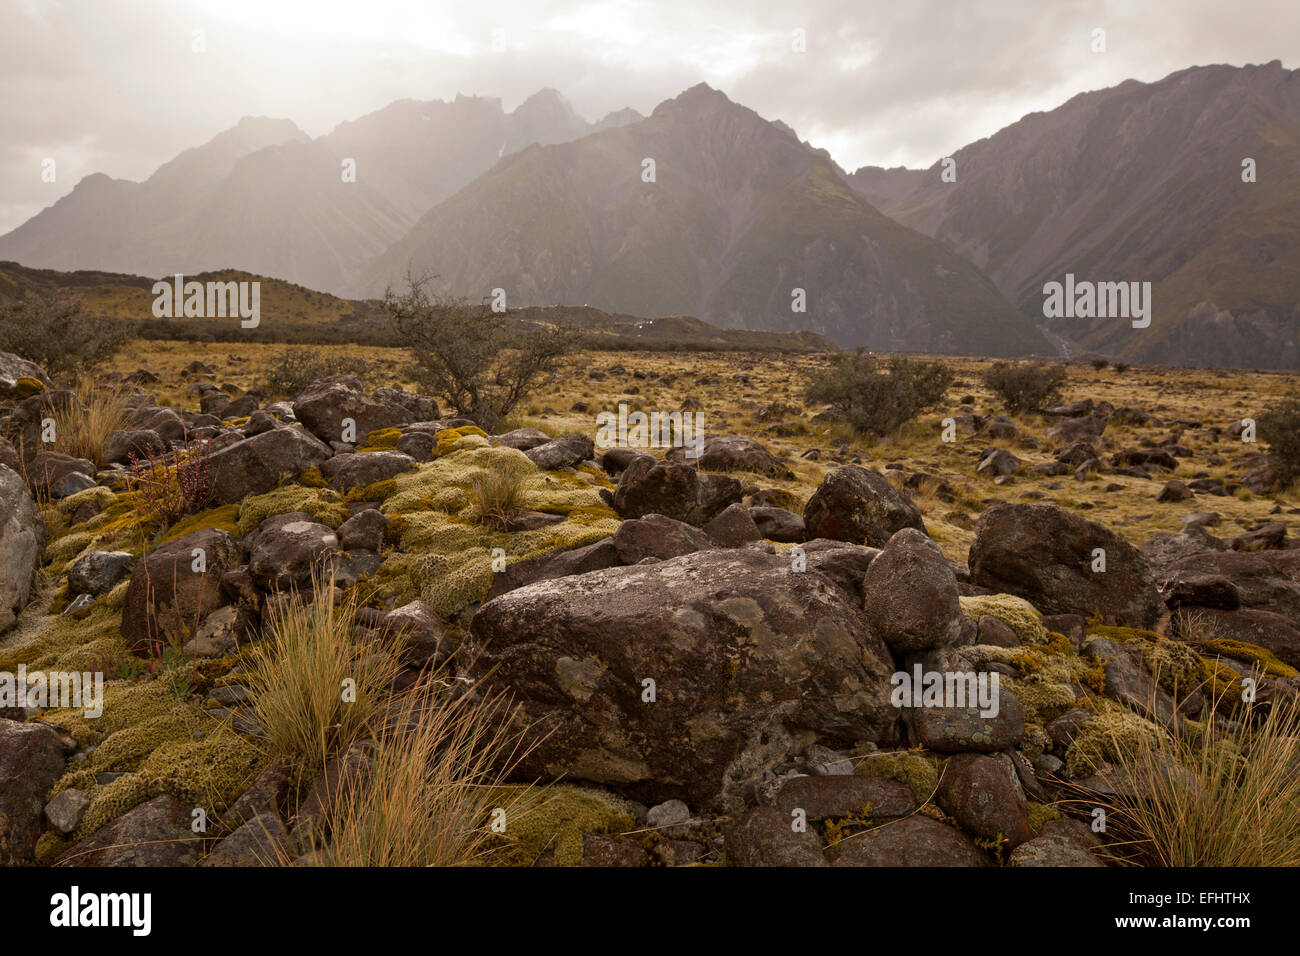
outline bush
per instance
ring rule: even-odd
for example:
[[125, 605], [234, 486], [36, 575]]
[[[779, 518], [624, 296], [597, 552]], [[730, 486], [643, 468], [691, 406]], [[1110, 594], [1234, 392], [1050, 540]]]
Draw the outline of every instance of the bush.
[[563, 358], [577, 347], [578, 338], [570, 328], [509, 319], [482, 304], [472, 304], [467, 300], [430, 292], [430, 279], [407, 276], [408, 290], [400, 295], [390, 289], [385, 292], [384, 307], [397, 331], [409, 348], [415, 363], [410, 375], [430, 394], [445, 401], [460, 416], [468, 417], [489, 431], [495, 431], [504, 419], [533, 389], [558, 368]]
[[1099, 371], [1109, 367], [1109, 360], [1102, 358], [1091, 358], [1091, 364], [1094, 369]]
[[890, 359], [882, 370], [879, 359], [860, 348], [854, 354], [835, 356], [832, 366], [816, 375], [806, 390], [806, 402], [829, 405], [843, 416], [857, 433], [881, 436], [894, 432], [903, 424], [942, 400], [954, 377], [951, 368], [942, 363], [926, 362], [900, 357]]
[[131, 337], [131, 326], [124, 321], [101, 316], [88, 316], [80, 299], [61, 291], [45, 294], [29, 294], [23, 298], [0, 306], [0, 350], [15, 353], [41, 366], [52, 376], [82, 372], [105, 362], [120, 350]]
[[183, 518], [203, 511], [211, 501], [212, 493], [211, 458], [210, 447], [205, 439], [171, 456], [171, 460], [150, 453], [141, 458], [132, 455], [126, 478], [127, 487], [133, 494], [134, 509], [142, 525], [159, 526], [164, 529]]
[[1273, 471], [1284, 487], [1300, 476], [1300, 398], [1289, 398], [1270, 408], [1259, 416], [1257, 423], [1258, 436], [1269, 444]]
[[336, 375], [351, 374], [364, 380], [371, 370], [370, 363], [365, 360], [343, 356], [323, 355], [314, 350], [303, 348], [290, 348], [280, 352], [271, 363], [266, 374], [265, 387], [272, 396], [279, 398], [296, 396], [315, 380]]
[[1129, 363], [1120, 362], [1116, 362], [1113, 367], [1116, 372], [1121, 374], [1127, 371], [1130, 367]]
[[983, 373], [982, 379], [985, 386], [1002, 400], [1007, 410], [1013, 413], [1033, 412], [1060, 402], [1062, 387], [1067, 379], [1067, 371], [1063, 366], [1038, 363], [1019, 363], [998, 361]]

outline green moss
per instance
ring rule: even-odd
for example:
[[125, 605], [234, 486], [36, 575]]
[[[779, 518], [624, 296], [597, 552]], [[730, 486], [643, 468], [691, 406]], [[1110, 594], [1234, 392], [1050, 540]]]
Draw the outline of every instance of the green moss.
[[1173, 694], [1187, 694], [1201, 685], [1208, 676], [1200, 658], [1187, 644], [1164, 637], [1157, 632], [1141, 629], [1089, 624], [1088, 633], [1116, 642], [1138, 647], [1141, 651], [1146, 668], [1157, 677], [1159, 685]]
[[1026, 808], [1028, 821], [1031, 833], [1036, 837], [1045, 824], [1051, 820], [1059, 819], [1063, 816], [1059, 811], [1050, 806], [1035, 802], [1029, 801]]
[[159, 541], [160, 544], [176, 540], [198, 531], [212, 528], [238, 535], [239, 504], [232, 504], [214, 508], [186, 517], [170, 527]]
[[360, 501], [384, 501], [396, 494], [397, 489], [395, 479], [385, 479], [366, 486], [355, 486], [346, 492], [344, 500], [349, 502]]
[[1121, 763], [1128, 760], [1143, 747], [1162, 746], [1168, 739], [1166, 733], [1159, 726], [1116, 702], [1097, 697], [1094, 702], [1094, 712], [1070, 744], [1066, 756], [1066, 773], [1073, 778], [1086, 776], [1101, 769], [1106, 762]]
[[1206, 642], [1202, 645], [1205, 650], [1244, 663], [1258, 665], [1269, 677], [1293, 677], [1300, 676], [1300, 672], [1281, 661], [1268, 649], [1252, 643], [1228, 639], [1217, 639]]
[[530, 865], [548, 850], [553, 850], [555, 863], [560, 866], [577, 866], [582, 864], [582, 836], [587, 833], [624, 833], [636, 827], [631, 805], [621, 798], [601, 791], [569, 785], [555, 785], [546, 787], [502, 787], [493, 789], [489, 803], [506, 811], [505, 832], [497, 838], [501, 853], [493, 855], [494, 861]]
[[74, 615], [57, 615], [46, 618], [38, 629], [19, 636], [8, 643], [0, 654], [0, 670], [13, 671], [18, 663], [26, 663], [30, 669], [75, 671], [106, 670], [126, 652], [120, 632], [121, 615], [129, 580], [124, 580], [85, 610]]
[[323, 475], [317, 466], [311, 466], [303, 471], [299, 476], [298, 481], [301, 485], [311, 488], [326, 488], [330, 487], [330, 483]]
[[935, 756], [911, 751], [895, 752], [872, 752], [859, 757], [854, 773], [864, 776], [893, 780], [908, 785], [920, 806], [929, 801], [938, 787], [940, 759]]
[[394, 450], [399, 440], [402, 436], [402, 429], [393, 427], [373, 430], [368, 434], [364, 444], [354, 449], [359, 453], [387, 450]]
[[484, 447], [489, 444], [488, 437], [484, 431], [476, 426], [461, 426], [461, 427], [441, 430], [435, 433], [436, 446], [434, 450], [435, 457], [440, 458], [455, 451]]
[[987, 614], [1001, 620], [1014, 630], [1023, 644], [1030, 645], [1046, 644], [1050, 635], [1041, 622], [1041, 615], [1027, 600], [1008, 594], [964, 596], [959, 599], [965, 618], [978, 622], [980, 617]]
[[[166, 679], [146, 682], [112, 681], [105, 686], [103, 713], [100, 718], [89, 718], [80, 710], [51, 710], [46, 717], [69, 731], [82, 746], [96, 745], [87, 760], [69, 770], [53, 787], [51, 795], [72, 787], [83, 790], [91, 801], [74, 839], [80, 839], [143, 801], [167, 792], [213, 817], [228, 807], [254, 778], [265, 760], [259, 750], [220, 722], [182, 701]], [[96, 776], [109, 771], [125, 774], [104, 786], [96, 783]]]
[[239, 507], [237, 530], [241, 538], [255, 530], [266, 518], [276, 515], [297, 512], [306, 513], [315, 520], [332, 528], [336, 528], [349, 517], [349, 513], [340, 495], [328, 488], [313, 488], [300, 485], [286, 485], [265, 494], [246, 498]]

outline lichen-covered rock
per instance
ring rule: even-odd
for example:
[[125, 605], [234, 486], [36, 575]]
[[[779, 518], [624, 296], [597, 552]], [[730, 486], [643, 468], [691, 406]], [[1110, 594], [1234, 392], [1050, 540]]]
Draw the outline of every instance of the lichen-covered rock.
[[827, 865], [822, 849], [821, 841], [811, 829], [795, 831], [790, 816], [773, 807], [759, 807], [751, 810], [726, 832], [725, 847], [728, 865], [743, 867], [822, 867]]
[[91, 867], [147, 866], [152, 867], [191, 866], [197, 861], [202, 838], [190, 829], [192, 808], [171, 795], [162, 795], [139, 805], [108, 823], [61, 855], [57, 864]]
[[249, 550], [249, 572], [255, 584], [265, 591], [284, 591], [309, 587], [314, 573], [323, 577], [328, 573], [325, 562], [339, 550], [339, 540], [335, 532], [327, 526], [314, 521], [305, 513], [288, 513], [267, 518], [245, 542]]
[[950, 815], [969, 833], [986, 840], [1003, 839], [1007, 847], [1013, 849], [1031, 838], [1026, 799], [1010, 757], [1004, 754], [958, 754], [948, 760], [944, 768], [936, 797], [939, 806]]
[[963, 619], [955, 574], [937, 546], [924, 533], [913, 528], [906, 528], [894, 534], [866, 570], [862, 584], [865, 615], [873, 631], [896, 653], [911, 653], [952, 644], [959, 636]]
[[519, 719], [534, 722], [538, 745], [527, 757], [525, 771], [620, 785], [646, 799], [687, 798], [693, 806], [735, 806], [743, 802], [763, 773], [821, 738], [833, 744], [882, 739], [891, 734], [897, 715], [889, 703], [888, 676], [895, 667], [884, 644], [872, 634], [848, 596], [815, 573], [793, 573], [786, 557], [747, 550], [703, 551], [659, 563], [612, 569], [530, 585], [486, 603], [474, 617], [471, 628], [471, 668], [490, 688], [510, 688], [520, 706]]
[[330, 479], [332, 487], [339, 491], [347, 491], [355, 487], [366, 487], [408, 471], [415, 465], [415, 459], [398, 451], [379, 450], [370, 452], [337, 454], [320, 465], [321, 474]]
[[81, 555], [69, 572], [68, 580], [69, 590], [75, 594], [85, 594], [97, 597], [111, 590], [126, 574], [136, 560], [130, 553], [118, 551], [109, 552], [101, 551], [91, 551]]
[[10, 400], [27, 398], [33, 393], [22, 380], [34, 380], [46, 389], [53, 385], [46, 372], [38, 365], [12, 353], [0, 351], [0, 400]]
[[989, 858], [967, 837], [958, 830], [925, 816], [913, 815], [856, 835], [832, 848], [830, 852], [835, 867], [978, 867], [991, 865]]
[[905, 784], [889, 779], [849, 774], [839, 775], [797, 777], [784, 784], [776, 797], [776, 805], [789, 821], [794, 810], [802, 810], [808, 821], [863, 816], [877, 819], [903, 816], [917, 809], [917, 801], [910, 788]]
[[657, 460], [648, 456], [636, 456], [622, 472], [614, 496], [614, 508], [621, 517], [636, 518], [658, 513], [697, 526], [701, 525], [733, 503], [741, 500], [741, 486], [734, 479], [720, 475], [702, 477], [694, 467], [683, 463]]
[[657, 514], [650, 514], [638, 519], [623, 522], [612, 539], [622, 564], [635, 565], [649, 556], [664, 560], [716, 547], [714, 541], [703, 531], [683, 522]]
[[0, 635], [12, 627], [19, 613], [31, 600], [34, 580], [45, 548], [45, 525], [32, 497], [20, 476], [10, 468], [0, 464]]
[[594, 453], [594, 443], [590, 437], [580, 434], [569, 434], [555, 440], [525, 449], [524, 454], [540, 469], [545, 471], [571, 467], [591, 458]]
[[276, 814], [262, 814], [247, 821], [218, 843], [214, 849], [197, 865], [205, 867], [250, 867], [279, 865], [288, 855], [289, 834], [284, 824]]
[[853, 465], [845, 465], [828, 473], [805, 507], [803, 514], [809, 538], [826, 538], [881, 548], [894, 533], [906, 527], [925, 531], [919, 510], [908, 498], [879, 473]]
[[761, 537], [775, 542], [796, 543], [804, 541], [808, 535], [803, 516], [780, 507], [770, 506], [756, 506], [749, 509], [749, 513], [757, 528]]
[[63, 773], [65, 757], [63, 745], [57, 733], [46, 725], [0, 719], [0, 865], [8, 866], [31, 862], [42, 827], [42, 813], [45, 795]]
[[1150, 570], [1139, 551], [1114, 532], [1051, 504], [998, 504], [985, 511], [978, 521], [969, 559], [972, 584], [1025, 598], [1041, 613], [1097, 615], [1109, 623], [1144, 628], [1153, 626], [1164, 609]]
[[704, 525], [703, 531], [714, 541], [724, 547], [739, 547], [749, 542], [762, 540], [763, 536], [747, 509], [740, 502], [730, 505]]
[[344, 421], [350, 419], [354, 426], [356, 444], [364, 443], [372, 431], [436, 418], [436, 409], [430, 400], [389, 389], [380, 389], [368, 397], [363, 391], [360, 380], [351, 375], [341, 375], [315, 381], [298, 395], [292, 406], [295, 417], [310, 432], [324, 443], [344, 441]]

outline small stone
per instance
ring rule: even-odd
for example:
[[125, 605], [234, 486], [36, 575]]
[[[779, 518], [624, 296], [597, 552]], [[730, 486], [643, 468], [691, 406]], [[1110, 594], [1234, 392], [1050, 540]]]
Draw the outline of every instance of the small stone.
[[90, 802], [88, 797], [78, 789], [70, 788], [60, 792], [44, 807], [45, 817], [55, 831], [64, 836], [71, 834], [77, 829]]
[[647, 814], [647, 826], [654, 828], [673, 826], [687, 823], [691, 819], [690, 808], [681, 800], [673, 799], [661, 803], [650, 808]]

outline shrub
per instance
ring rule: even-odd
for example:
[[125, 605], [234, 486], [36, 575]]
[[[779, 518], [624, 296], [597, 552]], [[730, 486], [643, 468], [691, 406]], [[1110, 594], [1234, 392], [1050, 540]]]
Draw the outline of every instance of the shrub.
[[128, 427], [131, 415], [126, 394], [119, 390], [96, 390], [88, 378], [83, 378], [76, 388], [81, 402], [62, 406], [55, 414], [55, 448], [61, 453], [90, 460], [99, 468], [105, 467], [104, 450], [108, 438], [115, 432]]
[[172, 455], [170, 460], [150, 453], [141, 458], [132, 455], [126, 479], [127, 487], [133, 494], [132, 499], [136, 513], [142, 525], [159, 525], [165, 528], [185, 517], [203, 512], [212, 499], [211, 455], [209, 444], [204, 440]]
[[1117, 362], [1112, 366], [1116, 372], [1121, 374], [1127, 371], [1130, 367], [1129, 363]]
[[278, 398], [296, 396], [315, 380], [336, 375], [347, 374], [355, 375], [364, 380], [371, 370], [370, 363], [366, 360], [336, 355], [322, 354], [316, 350], [301, 348], [290, 348], [281, 351], [272, 361], [267, 371], [264, 384], [269, 393]]
[[1094, 369], [1099, 371], [1109, 367], [1109, 360], [1102, 358], [1091, 358], [1091, 364]]
[[942, 363], [921, 361], [900, 357], [891, 358], [882, 370], [879, 359], [859, 348], [855, 353], [835, 357], [830, 368], [817, 374], [806, 389], [806, 399], [809, 403], [826, 404], [845, 417], [855, 432], [883, 436], [891, 433], [926, 409], [940, 402], [955, 377], [950, 367]]
[[1059, 403], [1061, 399], [1061, 390], [1067, 378], [1067, 371], [1063, 366], [1038, 363], [1019, 363], [998, 361], [983, 373], [982, 379], [985, 386], [1001, 399], [1008, 411], [1015, 413], [1038, 411], [1047, 406]]
[[1269, 445], [1273, 470], [1284, 488], [1300, 475], [1300, 399], [1289, 398], [1269, 408], [1258, 417], [1258, 435]]
[[107, 317], [87, 315], [83, 304], [78, 298], [61, 291], [43, 294], [31, 293], [20, 299], [0, 305], [0, 351], [13, 352], [43, 367], [52, 376], [81, 372], [105, 362], [124, 346], [132, 334], [131, 326], [124, 321]]
[[[355, 601], [335, 601], [333, 583], [316, 574], [313, 581], [314, 594], [295, 594], [287, 605], [272, 616], [267, 637], [251, 647], [247, 684], [252, 692], [254, 715], [266, 730], [273, 753], [304, 771], [321, 770], [330, 758], [357, 741], [389, 698], [389, 687], [398, 667], [398, 644], [393, 641], [374, 642], [360, 647], [352, 638]], [[346, 701], [344, 687], [355, 688]]]
[[389, 288], [384, 295], [384, 307], [398, 333], [408, 345], [415, 364], [409, 374], [424, 390], [446, 402], [460, 416], [469, 417], [486, 429], [494, 431], [519, 402], [558, 368], [564, 357], [576, 348], [578, 340], [572, 329], [510, 319], [479, 303], [430, 291], [430, 279], [407, 276], [408, 290], [400, 295]]

